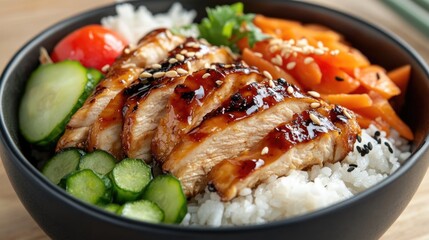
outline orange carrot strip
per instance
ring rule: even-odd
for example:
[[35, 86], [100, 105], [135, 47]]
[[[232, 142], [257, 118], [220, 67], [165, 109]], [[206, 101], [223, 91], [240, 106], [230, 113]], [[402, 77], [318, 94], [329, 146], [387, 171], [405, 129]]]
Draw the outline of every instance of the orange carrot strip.
[[267, 71], [271, 74], [274, 79], [283, 78], [290, 83], [300, 88], [301, 88], [300, 84], [290, 75], [278, 67], [276, 67], [271, 63], [264, 59], [256, 55], [255, 54], [254, 52], [247, 48], [246, 47], [243, 51], [242, 58], [248, 65], [257, 67], [260, 71]]
[[356, 109], [367, 107], [371, 106], [373, 102], [371, 98], [370, 98], [368, 94], [327, 94], [329, 95], [322, 94], [322, 98], [326, 101], [332, 104], [337, 104], [353, 110]]
[[327, 94], [331, 94], [350, 93], [357, 89], [360, 85], [360, 82], [352, 77], [342, 70], [336, 67], [324, 64], [318, 64], [322, 72], [322, 76], [321, 83], [312, 87], [316, 91]]
[[406, 91], [410, 76], [411, 70], [411, 66], [409, 65], [405, 65], [401, 67], [399, 67], [397, 68], [388, 72], [387, 75], [392, 82], [396, 84], [396, 86], [402, 91], [400, 92], [404, 92]]
[[390, 99], [393, 96], [400, 95], [401, 91], [390, 78], [386, 75], [385, 70], [381, 67], [374, 65], [372, 65], [361, 69], [358, 78], [363, 86], [369, 90], [373, 90], [382, 96], [386, 99]]
[[370, 91], [369, 95], [373, 101], [373, 105], [371, 107], [356, 109], [354, 111], [362, 115], [371, 119], [377, 119], [375, 118], [380, 117], [385, 121], [393, 128], [398, 131], [400, 135], [409, 140], [413, 140], [414, 138], [413, 132], [411, 130], [398, 116], [388, 101], [379, 94], [373, 91]]
[[405, 65], [403, 66], [395, 69], [388, 72], [387, 75], [396, 85], [401, 90], [401, 94], [398, 96], [392, 99], [391, 103], [395, 110], [399, 111], [404, 106], [405, 102], [405, 95], [410, 77], [411, 71], [411, 66], [409, 65]]

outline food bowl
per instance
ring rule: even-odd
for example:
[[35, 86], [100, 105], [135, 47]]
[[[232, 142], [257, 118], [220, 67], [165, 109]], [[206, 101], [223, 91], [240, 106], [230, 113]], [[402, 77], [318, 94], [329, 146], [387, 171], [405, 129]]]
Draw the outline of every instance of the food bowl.
[[[413, 152], [409, 159], [393, 174], [373, 187], [349, 199], [329, 207], [300, 216], [261, 225], [216, 228], [194, 227], [185, 227], [176, 225], [152, 224], [131, 220], [114, 215], [75, 199], [46, 179], [36, 167], [32, 151], [19, 135], [18, 124], [18, 106], [26, 80], [38, 64], [39, 47], [43, 46], [51, 51], [55, 43], [73, 30], [91, 23], [98, 23], [102, 17], [116, 14], [114, 5], [90, 11], [57, 24], [43, 32], [25, 45], [9, 63], [1, 77], [0, 93], [1, 157], [13, 187], [26, 208], [44, 231], [53, 239], [188, 239], [255, 239], [259, 238], [326, 239], [375, 239], [380, 237], [395, 220], [407, 205], [421, 181], [429, 164], [428, 147], [429, 117], [429, 104], [424, 104], [429, 93], [429, 71], [423, 60], [405, 43], [396, 37], [360, 20], [339, 12], [307, 3], [283, 1], [245, 2], [246, 12], [253, 12], [275, 17], [284, 17], [310, 23], [318, 23], [329, 27], [343, 34], [350, 43], [367, 55], [372, 62], [390, 69], [409, 63], [412, 68], [411, 82], [406, 97], [406, 103], [402, 116], [411, 127], [415, 135], [415, 139], [412, 145]], [[173, 1], [154, 1], [131, 2], [135, 5], [144, 4], [153, 12], [162, 12], [167, 10]], [[204, 1], [188, 0], [182, 2], [185, 8], [197, 10], [201, 15], [206, 7]], [[223, 4], [227, 1], [211, 1], [210, 5]]]

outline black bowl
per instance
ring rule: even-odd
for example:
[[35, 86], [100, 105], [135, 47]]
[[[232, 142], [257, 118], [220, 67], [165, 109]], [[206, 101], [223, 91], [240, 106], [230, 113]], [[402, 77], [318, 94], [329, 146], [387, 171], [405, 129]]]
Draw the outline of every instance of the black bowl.
[[[39, 47], [44, 46], [50, 51], [56, 42], [73, 30], [87, 24], [98, 23], [103, 16], [116, 14], [113, 5], [97, 9], [66, 20], [55, 25], [40, 34], [25, 45], [11, 60], [1, 77], [0, 100], [1, 157], [11, 182], [23, 204], [43, 230], [52, 238], [69, 239], [178, 239], [268, 239], [281, 238], [304, 239], [376, 239], [382, 235], [401, 213], [415, 192], [425, 173], [429, 162], [429, 155], [424, 156], [428, 149], [429, 109], [426, 98], [429, 94], [429, 77], [428, 68], [418, 54], [400, 39], [363, 21], [339, 12], [318, 6], [299, 2], [271, 1], [250, 1], [245, 3], [247, 12], [255, 12], [277, 17], [285, 17], [325, 25], [343, 34], [349, 42], [365, 53], [372, 62], [383, 66], [389, 69], [406, 64], [412, 65], [412, 77], [406, 99], [406, 106], [402, 115], [414, 132], [413, 153], [400, 169], [382, 182], [358, 195], [335, 205], [301, 216], [261, 225], [219, 228], [185, 227], [173, 225], [155, 225], [122, 218], [81, 202], [71, 197], [62, 190], [47, 181], [34, 165], [31, 149], [21, 140], [18, 129], [17, 110], [24, 85], [30, 74], [38, 65], [38, 55]], [[153, 12], [166, 11], [173, 1], [148, 1], [143, 3]], [[206, 1], [186, 0], [182, 3], [188, 9], [193, 8], [203, 15]], [[210, 1], [210, 5], [227, 3], [225, 1]], [[142, 2], [132, 2], [136, 5], [143, 4]]]

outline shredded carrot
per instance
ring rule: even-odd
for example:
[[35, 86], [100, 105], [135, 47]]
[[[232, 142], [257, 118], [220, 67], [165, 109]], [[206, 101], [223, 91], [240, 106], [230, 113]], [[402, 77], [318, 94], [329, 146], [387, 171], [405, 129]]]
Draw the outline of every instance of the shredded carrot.
[[399, 95], [401, 91], [390, 78], [386, 75], [385, 71], [381, 66], [372, 65], [367, 67], [361, 68], [358, 78], [363, 86], [369, 90], [375, 91], [386, 99], [389, 99], [394, 96]]
[[312, 89], [321, 93], [330, 94], [350, 93], [357, 89], [360, 85], [360, 82], [352, 77], [344, 71], [338, 68], [334, 67], [330, 65], [323, 64], [319, 64], [322, 72], [322, 76], [321, 83], [317, 85], [312, 85]]
[[372, 106], [365, 108], [356, 109], [355, 111], [360, 114], [364, 116], [372, 119], [376, 119], [377, 117], [381, 117], [385, 121], [393, 128], [398, 131], [400, 135], [409, 140], [413, 140], [414, 138], [413, 132], [411, 130], [398, 116], [391, 105], [390, 105], [388, 101], [379, 94], [373, 91], [369, 92], [369, 94], [373, 102]]
[[372, 106], [373, 101], [372, 100], [369, 96], [368, 94], [326, 94], [328, 95], [323, 94], [322, 97], [324, 100], [332, 104], [335, 104], [343, 106], [352, 110], [362, 108], [368, 107]]
[[392, 99], [391, 102], [392, 106], [398, 111], [402, 108], [405, 103], [405, 95], [409, 81], [411, 72], [411, 66], [409, 65], [404, 65], [388, 72], [387, 75], [398, 87], [401, 91], [400, 95]]

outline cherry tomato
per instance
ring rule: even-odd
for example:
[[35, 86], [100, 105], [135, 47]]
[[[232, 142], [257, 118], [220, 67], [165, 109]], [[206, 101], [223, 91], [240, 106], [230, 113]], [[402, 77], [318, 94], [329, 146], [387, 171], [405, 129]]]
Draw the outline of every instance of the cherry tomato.
[[54, 62], [56, 62], [68, 59], [72, 60], [76, 60], [80, 62], [86, 67], [96, 68], [96, 69], [101, 70], [106, 65], [111, 65], [114, 61], [121, 53], [124, 48], [127, 44], [126, 40], [118, 34], [100, 25], [89, 25], [76, 30], [65, 37], [55, 46], [51, 57]]

